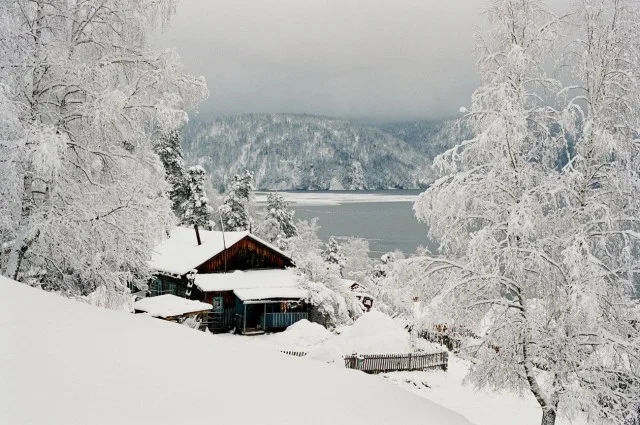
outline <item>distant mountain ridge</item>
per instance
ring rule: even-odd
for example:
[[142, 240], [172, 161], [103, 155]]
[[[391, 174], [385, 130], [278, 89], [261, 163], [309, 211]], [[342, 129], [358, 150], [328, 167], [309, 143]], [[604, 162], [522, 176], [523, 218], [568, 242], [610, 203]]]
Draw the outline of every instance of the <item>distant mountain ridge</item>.
[[435, 178], [430, 166], [433, 157], [455, 143], [463, 134], [452, 121], [421, 121], [378, 125], [304, 114], [246, 114], [190, 123], [183, 131], [183, 145], [187, 162], [201, 164], [211, 175], [214, 184], [220, 190], [236, 174], [246, 169], [254, 172], [256, 188], [270, 190], [330, 190], [397, 189], [424, 188]]

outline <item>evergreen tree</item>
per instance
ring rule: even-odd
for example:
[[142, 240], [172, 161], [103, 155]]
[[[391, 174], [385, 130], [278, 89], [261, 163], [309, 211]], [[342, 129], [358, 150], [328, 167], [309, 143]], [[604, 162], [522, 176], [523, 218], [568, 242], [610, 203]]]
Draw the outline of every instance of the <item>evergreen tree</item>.
[[285, 238], [289, 238], [297, 235], [297, 229], [294, 223], [294, 211], [289, 210], [289, 205], [282, 195], [275, 193], [268, 194], [267, 203], [267, 209], [266, 218], [267, 220], [271, 219], [278, 223], [279, 233], [280, 237]]
[[228, 188], [228, 193], [224, 200], [223, 204], [219, 209], [224, 227], [225, 231], [245, 231], [251, 229], [251, 220], [248, 208], [251, 198], [253, 187], [253, 173], [246, 171], [241, 175], [236, 175]]
[[332, 235], [329, 242], [325, 244], [325, 249], [322, 253], [322, 256], [325, 261], [329, 263], [338, 265], [341, 271], [346, 264], [346, 258], [343, 252], [343, 248], [342, 247]]
[[189, 168], [187, 177], [188, 189], [187, 199], [182, 205], [183, 213], [181, 217], [181, 223], [185, 225], [192, 226], [207, 230], [212, 230], [213, 226], [211, 220], [211, 216], [213, 209], [210, 205], [204, 189], [204, 181], [206, 178], [206, 172], [200, 165]]
[[164, 166], [165, 174], [165, 178], [171, 187], [168, 194], [172, 204], [172, 209], [177, 218], [181, 219], [184, 215], [184, 206], [189, 198], [189, 183], [187, 173], [184, 166], [184, 159], [181, 144], [181, 137], [179, 131], [175, 130], [161, 137], [159, 142], [156, 147], [156, 151], [160, 158]]
[[349, 173], [349, 190], [367, 190], [367, 185], [364, 173], [364, 171], [360, 162], [356, 160], [351, 166]]

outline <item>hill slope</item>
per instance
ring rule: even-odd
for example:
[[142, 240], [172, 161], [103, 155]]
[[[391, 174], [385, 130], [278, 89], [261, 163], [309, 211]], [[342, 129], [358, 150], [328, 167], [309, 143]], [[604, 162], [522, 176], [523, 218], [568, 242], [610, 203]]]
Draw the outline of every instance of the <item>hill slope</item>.
[[467, 124], [458, 120], [422, 120], [420, 121], [413, 121], [385, 123], [378, 126], [381, 130], [386, 132], [399, 139], [404, 141], [431, 160], [432, 159], [455, 144], [472, 137], [472, 133]]
[[373, 425], [377, 424], [470, 425], [462, 416], [410, 393], [380, 378], [330, 366], [310, 360], [291, 357], [241, 341], [230, 341], [158, 319], [101, 309], [62, 298], [0, 277], [0, 378], [0, 424], [98, 425], [127, 424], [145, 425], [217, 423], [232, 424], [326, 424]]
[[[202, 164], [212, 176], [213, 184], [219, 187], [235, 174], [247, 169], [255, 173], [255, 181], [258, 189], [318, 189], [323, 190], [360, 189], [417, 188], [426, 186], [434, 178], [430, 169], [432, 153], [422, 148], [418, 132], [429, 135], [424, 126], [413, 132], [404, 140], [381, 127], [362, 123], [308, 115], [282, 114], [249, 114], [222, 118], [211, 121], [191, 123], [184, 131], [183, 143], [188, 162]], [[415, 123], [399, 123], [388, 128], [396, 130], [397, 135], [402, 135], [401, 127]], [[431, 137], [442, 134], [445, 126], [433, 126]], [[449, 140], [455, 135], [447, 134], [443, 140]], [[440, 144], [433, 149], [442, 151]], [[425, 137], [424, 144], [428, 146], [429, 140]]]

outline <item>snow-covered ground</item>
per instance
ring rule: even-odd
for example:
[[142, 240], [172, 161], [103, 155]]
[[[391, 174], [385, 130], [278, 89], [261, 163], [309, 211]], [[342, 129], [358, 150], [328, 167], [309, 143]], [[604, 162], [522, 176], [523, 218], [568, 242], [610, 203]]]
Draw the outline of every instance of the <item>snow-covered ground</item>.
[[[414, 193], [408, 194], [403, 191], [390, 191], [390, 193], [375, 192], [371, 193], [354, 191], [352, 192], [312, 192], [303, 191], [299, 192], [278, 192], [284, 197], [286, 201], [296, 205], [338, 205], [348, 203], [373, 203], [396, 202], [415, 202], [418, 196]], [[255, 198], [256, 202], [262, 204], [267, 202], [268, 192], [255, 192]]]
[[431, 353], [445, 351], [444, 347], [422, 340], [413, 339], [402, 321], [394, 319], [378, 311], [372, 311], [363, 315], [351, 326], [343, 328], [339, 334], [329, 338], [309, 353], [309, 358], [339, 365], [344, 367], [343, 357], [353, 354], [405, 354], [419, 351]]
[[372, 311], [360, 317], [352, 326], [344, 326], [336, 333], [332, 333], [319, 324], [303, 320], [296, 323], [288, 328], [283, 332], [250, 337], [228, 334], [217, 335], [218, 338], [237, 340], [241, 339], [253, 344], [279, 351], [296, 351], [308, 353], [308, 358], [328, 363], [334, 363], [340, 367], [344, 366], [343, 357], [354, 354], [400, 354], [413, 353], [417, 351], [431, 353], [445, 351], [445, 347], [420, 339], [413, 339], [402, 321], [394, 319], [378, 311]]
[[292, 325], [284, 332], [266, 334], [253, 336], [248, 338], [243, 336], [230, 334], [220, 334], [215, 336], [218, 338], [226, 338], [234, 340], [243, 339], [249, 343], [254, 343], [266, 348], [278, 351], [292, 351], [307, 352], [311, 351], [328, 339], [332, 337], [332, 333], [321, 325], [307, 320], [302, 320]]
[[[449, 357], [449, 371], [401, 372], [388, 373], [380, 376], [398, 385], [423, 397], [464, 415], [468, 419], [476, 425], [539, 425], [541, 418], [541, 411], [532, 394], [525, 394], [521, 397], [515, 394], [503, 392], [481, 391], [477, 390], [472, 386], [464, 383], [464, 378], [468, 370], [468, 363], [454, 356]], [[560, 425], [585, 425], [584, 421], [577, 419], [570, 421], [560, 417], [555, 424]]]
[[0, 424], [20, 425], [33, 424], [63, 425], [182, 424], [209, 423], [240, 424], [368, 424], [470, 425], [462, 416], [377, 377], [279, 353], [239, 339], [216, 338], [180, 325], [148, 317], [101, 309], [27, 287], [0, 277]]
[[[296, 323], [284, 332], [280, 333], [249, 337], [228, 334], [216, 337], [235, 341], [242, 340], [253, 345], [258, 345], [265, 349], [299, 351], [308, 352], [307, 360], [331, 363], [339, 367], [345, 367], [341, 357], [356, 352], [363, 354], [376, 354], [409, 352], [416, 348], [431, 352], [443, 351], [443, 346], [429, 343], [423, 340], [411, 341], [402, 321], [391, 318], [379, 312], [372, 311], [360, 318], [354, 325], [341, 328], [339, 334], [334, 334], [317, 324], [304, 321]], [[468, 370], [468, 363], [450, 354], [449, 361], [449, 369], [446, 373], [440, 370], [420, 372], [397, 372], [374, 376], [378, 379], [384, 379], [418, 395], [459, 413], [476, 425], [536, 425], [540, 424], [541, 410], [531, 394], [518, 395], [506, 392], [481, 391], [463, 382]], [[561, 418], [557, 420], [557, 425], [583, 425], [584, 421], [578, 420], [570, 421]]]

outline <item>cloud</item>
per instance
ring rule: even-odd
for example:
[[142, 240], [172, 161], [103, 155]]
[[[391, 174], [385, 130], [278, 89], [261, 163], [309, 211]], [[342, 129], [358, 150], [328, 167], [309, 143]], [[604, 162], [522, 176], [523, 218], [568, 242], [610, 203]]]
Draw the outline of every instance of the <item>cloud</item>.
[[158, 45], [177, 48], [190, 74], [205, 75], [212, 95], [201, 109], [202, 114], [232, 114], [250, 112], [300, 112], [338, 116], [390, 119], [455, 116], [462, 105], [468, 105], [477, 81], [473, 51], [473, 33], [483, 21], [481, 10], [486, 2], [479, 0], [181, 0], [170, 29], [158, 38]]

